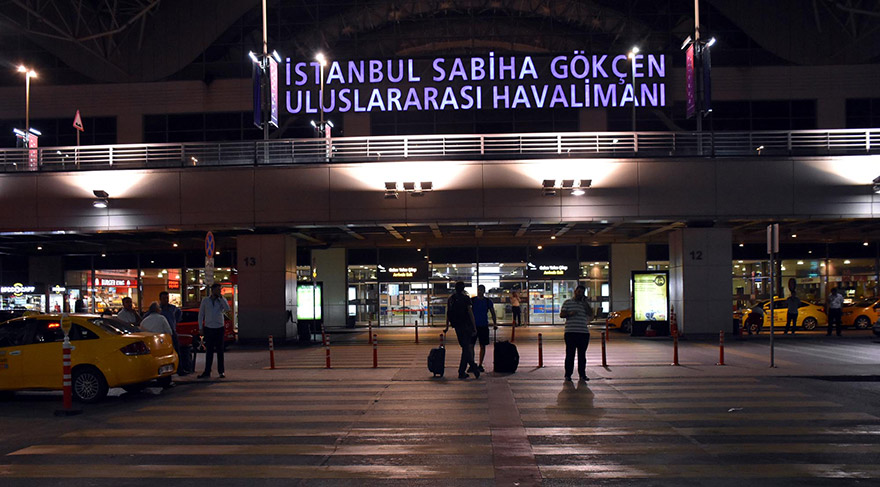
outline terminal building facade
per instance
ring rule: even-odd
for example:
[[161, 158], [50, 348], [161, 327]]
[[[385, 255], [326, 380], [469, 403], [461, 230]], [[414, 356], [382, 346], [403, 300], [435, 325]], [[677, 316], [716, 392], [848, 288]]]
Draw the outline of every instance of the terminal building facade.
[[[449, 2], [268, 4], [268, 54], [263, 58], [259, 6], [226, 0], [210, 20], [184, 5], [161, 5], [132, 21], [142, 31], [100, 32], [98, 19], [88, 26], [105, 41], [99, 45], [80, 35], [53, 41], [13, 6], [2, 38], [9, 72], [0, 76], [1, 199], [6, 210], [0, 218], [0, 307], [61, 310], [81, 297], [93, 311], [116, 307], [128, 295], [143, 309], [165, 290], [182, 306], [196, 306], [205, 292], [206, 266], [234, 305], [241, 339], [295, 338], [297, 318], [310, 317], [302, 302], [320, 287], [325, 327], [444, 325], [445, 302], [455, 281], [486, 286], [502, 321], [509, 321], [511, 293], [519, 292], [529, 324], [559, 324], [558, 308], [580, 282], [600, 315], [632, 306], [632, 271], [668, 271], [670, 298], [684, 333], [698, 335], [729, 328], [732, 309], [783, 294], [781, 283], [794, 277], [800, 297], [822, 303], [832, 287], [840, 287], [852, 302], [877, 297], [880, 266], [879, 198], [875, 181], [880, 175], [880, 68], [871, 15], [836, 2], [792, 6], [784, 13], [763, 2], [700, 1], [700, 37], [695, 45], [694, 2], [667, 0], [649, 12], [637, 2]], [[767, 254], [766, 226], [781, 225], [780, 256], [772, 270]], [[17, 148], [13, 128], [40, 130], [39, 149]], [[25, 79], [13, 67], [22, 62], [39, 73]], [[204, 246], [207, 231], [215, 236], [209, 264]], [[71, 124], [78, 111], [85, 130], [78, 135]], [[771, 26], [761, 20], [771, 15], [783, 18]]]

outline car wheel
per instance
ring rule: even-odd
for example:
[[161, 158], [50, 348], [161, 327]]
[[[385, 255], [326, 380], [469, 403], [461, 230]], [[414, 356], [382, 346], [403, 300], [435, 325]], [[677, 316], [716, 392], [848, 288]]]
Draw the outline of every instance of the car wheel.
[[631, 333], [631, 321], [630, 319], [626, 319], [621, 323], [620, 330], [623, 332], [628, 334]]
[[759, 325], [759, 324], [755, 322], [751, 322], [748, 326], [750, 332], [754, 334], [758, 334], [760, 330]]
[[122, 385], [122, 389], [129, 393], [136, 393], [142, 391], [148, 385], [145, 383], [134, 383], [136, 384], [131, 384], [123, 386]]
[[866, 316], [859, 316], [854, 322], [855, 327], [858, 329], [867, 329], [871, 324], [871, 323], [870, 319]]
[[802, 323], [802, 326], [804, 330], [812, 330], [816, 329], [818, 323], [816, 319], [812, 317], [806, 317]]
[[86, 403], [93, 403], [101, 400], [108, 394], [108, 385], [103, 375], [97, 368], [90, 366], [82, 366], [73, 371], [72, 386], [74, 396], [78, 401]]

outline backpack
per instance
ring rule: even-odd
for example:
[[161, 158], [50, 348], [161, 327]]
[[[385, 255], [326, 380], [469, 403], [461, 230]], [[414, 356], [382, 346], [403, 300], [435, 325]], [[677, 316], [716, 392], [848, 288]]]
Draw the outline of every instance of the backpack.
[[449, 300], [449, 321], [454, 327], [470, 325], [469, 308], [471, 299], [463, 294], [454, 293]]

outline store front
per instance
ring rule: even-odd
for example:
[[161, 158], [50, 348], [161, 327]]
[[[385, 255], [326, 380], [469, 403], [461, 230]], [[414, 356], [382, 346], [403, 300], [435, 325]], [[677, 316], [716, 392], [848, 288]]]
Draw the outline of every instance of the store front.
[[47, 308], [47, 297], [44, 289], [32, 284], [22, 283], [13, 283], [13, 284], [0, 286], [0, 310], [24, 310], [40, 312], [45, 312]]
[[574, 296], [574, 291], [578, 284], [579, 267], [578, 262], [577, 247], [571, 246], [561, 246], [549, 247], [538, 246], [529, 249], [529, 261], [527, 266], [528, 288], [528, 303], [529, 315], [527, 323], [532, 324], [560, 324], [565, 322], [558, 315], [561, 310], [562, 302]]
[[414, 326], [416, 320], [423, 325], [428, 315], [429, 292], [428, 281], [428, 261], [426, 253], [418, 249], [380, 249], [378, 253], [379, 262], [377, 266], [379, 325], [384, 326]]

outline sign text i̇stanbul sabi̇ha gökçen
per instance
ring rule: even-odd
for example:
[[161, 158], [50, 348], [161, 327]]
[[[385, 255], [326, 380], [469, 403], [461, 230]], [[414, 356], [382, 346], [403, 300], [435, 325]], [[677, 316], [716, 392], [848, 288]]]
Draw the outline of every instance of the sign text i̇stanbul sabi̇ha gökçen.
[[[637, 54], [632, 60], [625, 55], [592, 54], [576, 51], [571, 54], [545, 57], [497, 55], [491, 51], [487, 56], [423, 59], [332, 61], [324, 69], [324, 85], [323, 104], [325, 113], [489, 109], [582, 108], [599, 107], [666, 106], [666, 70], [665, 55]], [[295, 62], [287, 58], [284, 68], [284, 102], [288, 113], [319, 113], [321, 66], [316, 62]]]

